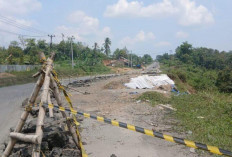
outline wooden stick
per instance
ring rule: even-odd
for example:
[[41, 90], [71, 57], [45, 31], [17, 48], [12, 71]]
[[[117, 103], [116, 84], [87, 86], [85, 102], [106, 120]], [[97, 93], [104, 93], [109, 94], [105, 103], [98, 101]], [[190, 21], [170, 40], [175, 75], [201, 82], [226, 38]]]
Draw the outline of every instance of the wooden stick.
[[[40, 157], [40, 150], [42, 141], [43, 133], [43, 129], [45, 113], [45, 108], [41, 105], [39, 107], [39, 113], [37, 121], [36, 130], [36, 135], [38, 135], [38, 144], [35, 144], [33, 148], [32, 157]], [[43, 90], [41, 96], [41, 104], [45, 103], [48, 103], [48, 96], [50, 81], [50, 74], [52, 67], [52, 62], [53, 62], [49, 57], [46, 62], [45, 77], [44, 81]]]
[[55, 52], [52, 52], [50, 58], [52, 60], [54, 60], [55, 56]]
[[15, 139], [18, 140], [25, 142], [28, 142], [36, 144], [38, 143], [38, 135], [28, 135], [20, 133], [12, 132], [10, 133], [10, 137]]
[[40, 71], [35, 73], [32, 77], [35, 78], [39, 76], [41, 72], [41, 69]]
[[42, 62], [46, 61], [46, 57], [44, 53], [42, 52], [38, 52], [39, 58], [40, 58], [40, 62], [44, 63]]
[[[44, 75], [40, 75], [40, 76], [34, 88], [34, 90], [29, 100], [29, 104], [34, 104], [34, 103], [43, 84], [44, 80]], [[21, 116], [20, 120], [17, 125], [14, 131], [15, 132], [21, 132], [22, 129], [29, 114], [29, 111], [27, 110], [25, 110]], [[17, 140], [11, 138], [2, 156], [3, 157], [8, 157], [11, 153], [14, 146]]]
[[[63, 117], [64, 118], [66, 119], [66, 123], [70, 132], [75, 143], [78, 148], [80, 148], [79, 145], [78, 139], [75, 129], [71, 124], [70, 120], [67, 119], [67, 116], [65, 112], [63, 111], [61, 111], [61, 113]], [[59, 89], [53, 77], [52, 76], [51, 74], [51, 89], [53, 89], [54, 95], [57, 102], [58, 106], [63, 107], [62, 99], [61, 98], [59, 94]]]
[[[49, 108], [49, 117], [52, 118], [54, 117], [53, 113], [53, 109], [51, 108]], [[51, 100], [51, 96], [49, 91], [48, 93], [48, 104], [52, 104]]]

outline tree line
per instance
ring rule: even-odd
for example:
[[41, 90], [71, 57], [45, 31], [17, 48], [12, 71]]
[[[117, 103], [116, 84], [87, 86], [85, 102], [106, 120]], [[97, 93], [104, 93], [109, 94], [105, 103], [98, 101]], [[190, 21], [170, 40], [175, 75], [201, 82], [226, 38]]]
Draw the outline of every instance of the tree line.
[[[181, 67], [183, 65], [188, 65], [189, 68], [196, 67], [206, 72], [208, 71], [212, 71], [216, 73], [217, 77], [214, 81], [212, 76], [213, 81], [215, 86], [217, 86], [220, 91], [225, 92], [232, 92], [232, 51], [227, 52], [225, 51], [221, 51], [214, 49], [202, 47], [194, 47], [190, 44], [187, 42], [183, 42], [181, 45], [176, 48], [175, 53], [176, 54], [172, 54], [164, 53], [163, 55], [159, 55], [155, 58], [160, 62], [166, 64], [170, 66], [177, 66]], [[198, 79], [202, 79], [197, 82], [201, 83], [203, 79], [200, 75]], [[210, 76], [208, 79], [211, 80]]]
[[[71, 40], [63, 40], [58, 43], [54, 43], [51, 45], [44, 40], [37, 40], [33, 38], [25, 39], [19, 36], [19, 41], [12, 41], [8, 47], [0, 47], [0, 64], [39, 64], [39, 61], [37, 55], [38, 52], [41, 51], [45, 53], [45, 55], [49, 55], [50, 51], [55, 51], [56, 53], [55, 61], [61, 63], [69, 63], [71, 59]], [[102, 60], [107, 59], [118, 59], [122, 57], [128, 59], [132, 58], [133, 63], [134, 65], [139, 64], [150, 64], [153, 60], [151, 56], [148, 53], [141, 57], [135, 54], [131, 54], [129, 50], [126, 47], [122, 49], [117, 48], [112, 54], [111, 51], [111, 38], [106, 38], [102, 46], [98, 45], [99, 44], [95, 42], [93, 46], [89, 46], [81, 42], [72, 42], [73, 50], [73, 55], [75, 63], [84, 65], [89, 66], [93, 66], [97, 64], [102, 64]]]

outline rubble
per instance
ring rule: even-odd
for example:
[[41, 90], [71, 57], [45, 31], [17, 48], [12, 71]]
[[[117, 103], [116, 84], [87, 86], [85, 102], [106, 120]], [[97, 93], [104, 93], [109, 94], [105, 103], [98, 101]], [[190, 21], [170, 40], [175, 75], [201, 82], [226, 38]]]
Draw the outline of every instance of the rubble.
[[111, 78], [112, 77], [120, 76], [120, 74], [105, 74], [107, 75], [103, 75], [93, 76], [87, 77], [84, 79], [74, 81], [68, 84], [68, 86], [79, 87], [87, 87], [91, 85], [88, 83], [92, 83], [91, 82], [103, 79]]
[[[65, 126], [64, 119], [61, 118], [61, 113], [57, 112], [54, 112], [54, 118], [46, 117], [44, 120], [44, 133], [42, 142], [41, 147], [42, 154], [49, 157], [77, 157], [81, 156], [80, 150], [77, 148], [69, 132], [65, 130]], [[20, 142], [16, 144], [10, 157], [31, 157], [32, 153], [32, 149], [33, 145], [24, 142]], [[35, 133], [38, 113], [38, 108], [34, 107], [31, 113], [33, 118], [27, 122], [26, 123], [23, 128], [22, 133], [28, 134]], [[0, 153], [1, 155], [6, 147], [6, 144], [4, 143], [0, 145]], [[23, 104], [26, 104], [27, 100], [28, 99], [26, 99]], [[10, 131], [14, 131], [14, 128], [11, 128]], [[21, 105], [24, 106], [26, 105]]]

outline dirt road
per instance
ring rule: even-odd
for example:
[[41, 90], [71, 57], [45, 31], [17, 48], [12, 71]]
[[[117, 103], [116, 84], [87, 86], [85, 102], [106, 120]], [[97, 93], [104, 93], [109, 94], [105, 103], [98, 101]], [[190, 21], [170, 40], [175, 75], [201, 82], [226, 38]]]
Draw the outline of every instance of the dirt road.
[[[77, 109], [83, 111], [113, 119], [131, 124], [132, 124], [150, 129], [154, 129], [165, 133], [178, 136], [172, 131], [172, 127], [170, 124], [174, 122], [170, 119], [166, 120], [166, 110], [160, 106], [152, 107], [146, 102], [139, 102], [135, 99], [138, 94], [128, 94], [131, 92], [135, 92], [142, 93], [149, 90], [136, 90], [126, 89], [122, 84], [130, 79], [133, 75], [128, 76], [121, 76], [116, 78], [112, 78], [107, 80], [103, 80], [93, 83], [88, 87], [81, 87], [77, 89], [89, 92], [89, 95], [82, 95], [78, 93], [72, 92], [72, 99]], [[182, 157], [189, 156], [191, 157], [199, 155], [190, 152], [190, 148], [189, 148], [151, 137], [138, 133], [106, 124], [90, 119], [84, 119], [82, 124], [83, 130], [81, 134], [84, 142], [86, 143], [85, 148], [90, 157], [108, 157], [112, 156], [123, 157], [171, 157], [175, 156]], [[157, 92], [163, 92], [162, 90]]]
[[[169, 111], [159, 106], [153, 107], [152, 108], [148, 102], [140, 102], [135, 99], [138, 95], [149, 90], [127, 89], [123, 86], [123, 83], [128, 82], [131, 77], [135, 77], [135, 74], [130, 73], [129, 75], [124, 75], [104, 80], [99, 80], [96, 82], [92, 82], [89, 87], [81, 87], [75, 88], [81, 91], [91, 93], [86, 95], [70, 91], [72, 96], [71, 98], [76, 109], [109, 118], [143, 127], [149, 129], [154, 129], [169, 134], [179, 136], [179, 135], [173, 132], [172, 125], [175, 122], [166, 116]], [[95, 121], [91, 119], [84, 119], [81, 125], [83, 129], [81, 133], [83, 140], [85, 143], [85, 148], [90, 157], [171, 157], [175, 156], [184, 157], [188, 156], [192, 157], [199, 156], [195, 153], [191, 153], [189, 148], [175, 144], [128, 130]], [[15, 126], [21, 114], [23, 109], [20, 109], [21, 103], [24, 99], [30, 95], [33, 88], [33, 83], [24, 85], [0, 88], [1, 111], [0, 116], [0, 141], [3, 142], [7, 137], [8, 133], [10, 127]], [[132, 92], [138, 92], [135, 94], [129, 94]], [[161, 93], [165, 91], [157, 91]]]

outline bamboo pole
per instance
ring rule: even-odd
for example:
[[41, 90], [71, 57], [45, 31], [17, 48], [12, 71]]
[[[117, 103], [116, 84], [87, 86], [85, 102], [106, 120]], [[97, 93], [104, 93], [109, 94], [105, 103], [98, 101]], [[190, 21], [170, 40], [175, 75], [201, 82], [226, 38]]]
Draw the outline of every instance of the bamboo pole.
[[[75, 129], [72, 125], [70, 121], [70, 120], [67, 119], [67, 116], [65, 112], [63, 111], [61, 111], [61, 113], [64, 119], [65, 117], [66, 121], [66, 122], [69, 130], [75, 143], [78, 148], [80, 148], [77, 135]], [[63, 107], [63, 104], [61, 98], [59, 94], [59, 89], [55, 81], [52, 76], [51, 74], [51, 89], [53, 90], [55, 98], [57, 102], [58, 106]]]
[[43, 63], [45, 60], [46, 62], [46, 57], [44, 53], [42, 52], [38, 52], [39, 58], [40, 58], [40, 62]]
[[[39, 107], [39, 113], [37, 121], [36, 130], [36, 134], [38, 137], [38, 144], [35, 144], [33, 147], [32, 157], [40, 157], [40, 149], [42, 141], [43, 133], [43, 129], [45, 113], [45, 108], [41, 105]], [[41, 99], [41, 104], [45, 103], [48, 103], [48, 97], [50, 81], [50, 71], [51, 73], [52, 65], [53, 62], [49, 57], [46, 62], [45, 76], [43, 88]]]
[[[34, 103], [43, 84], [44, 79], [44, 75], [40, 75], [40, 76], [34, 88], [34, 90], [29, 100], [29, 104], [34, 104]], [[21, 116], [20, 120], [17, 125], [14, 131], [15, 132], [21, 132], [22, 129], [29, 114], [29, 111], [27, 110], [25, 110]], [[11, 138], [9, 142], [8, 143], [7, 147], [4, 152], [2, 156], [3, 157], [8, 157], [11, 153], [13, 148], [16, 143], [17, 140]]]
[[12, 132], [11, 131], [10, 136], [11, 138], [25, 142], [28, 142], [36, 144], [38, 143], [38, 135], [29, 135], [20, 133]]
[[[53, 113], [53, 109], [51, 108], [49, 108], [49, 117], [52, 118], [54, 117]], [[52, 104], [51, 99], [51, 95], [49, 91], [48, 93], [48, 104]]]

